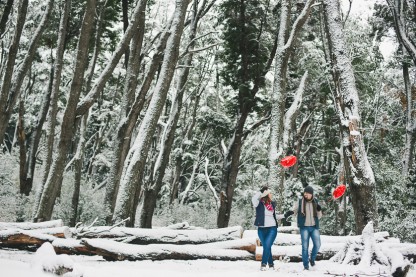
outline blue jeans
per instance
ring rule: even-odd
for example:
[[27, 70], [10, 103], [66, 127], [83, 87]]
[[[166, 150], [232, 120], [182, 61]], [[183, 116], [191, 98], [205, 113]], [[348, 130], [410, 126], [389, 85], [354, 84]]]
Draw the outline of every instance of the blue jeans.
[[307, 226], [300, 228], [301, 241], [302, 245], [302, 261], [305, 269], [309, 269], [309, 240], [311, 237], [313, 244], [313, 246], [311, 254], [311, 261], [315, 262], [320, 246], [321, 246], [320, 235], [319, 228], [318, 230], [315, 226], [309, 227], [311, 226]]
[[278, 227], [275, 226], [271, 227], [259, 227], [258, 230], [258, 236], [261, 242], [263, 247], [262, 264], [264, 265], [269, 264], [269, 266], [273, 266], [274, 264], [272, 255], [271, 248], [277, 235], [277, 228]]

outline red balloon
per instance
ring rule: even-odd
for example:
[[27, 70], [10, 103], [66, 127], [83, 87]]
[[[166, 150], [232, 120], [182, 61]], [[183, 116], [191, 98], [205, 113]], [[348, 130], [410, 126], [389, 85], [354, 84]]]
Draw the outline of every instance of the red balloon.
[[333, 195], [334, 199], [338, 199], [339, 198], [344, 194], [346, 190], [346, 186], [343, 184], [342, 184], [337, 187], [336, 188], [333, 192]]
[[284, 157], [280, 162], [281, 165], [286, 168], [293, 166], [296, 162], [297, 160], [296, 156], [286, 156], [288, 157]]

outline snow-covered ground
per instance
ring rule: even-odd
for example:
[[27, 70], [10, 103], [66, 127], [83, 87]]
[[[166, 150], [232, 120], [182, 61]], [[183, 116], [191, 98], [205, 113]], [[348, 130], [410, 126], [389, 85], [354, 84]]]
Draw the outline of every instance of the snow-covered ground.
[[[259, 270], [260, 262], [256, 261], [238, 261], [234, 262], [226, 261], [196, 260], [187, 261], [183, 260], [145, 261], [140, 261], [130, 262], [126, 261], [118, 262], [108, 262], [97, 256], [69, 256], [75, 263], [75, 268], [78, 272], [82, 272], [84, 277], [153, 276], [185, 277], [204, 276], [226, 277], [233, 276], [245, 277], [264, 276], [297, 276], [332, 276], [336, 275], [341, 276], [362, 276], [366, 275], [379, 276], [388, 276], [388, 269], [382, 267], [360, 268], [356, 266], [346, 265], [342, 265], [328, 261], [319, 261], [313, 270], [307, 271], [303, 271], [303, 267], [301, 263], [288, 263], [276, 262], [279, 268], [277, 272], [270, 270], [263, 272]], [[43, 273], [36, 264], [39, 256], [34, 253], [24, 251], [0, 249], [0, 276], [5, 277], [25, 277], [56, 276], [47, 273]], [[407, 277], [416, 277], [416, 272], [413, 270]]]

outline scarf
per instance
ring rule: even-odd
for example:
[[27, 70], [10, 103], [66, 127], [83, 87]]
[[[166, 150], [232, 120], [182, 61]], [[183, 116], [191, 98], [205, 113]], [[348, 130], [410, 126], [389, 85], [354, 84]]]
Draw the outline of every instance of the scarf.
[[[317, 217], [317, 206], [316, 202], [313, 197], [310, 201], [308, 201], [306, 200], [308, 202], [312, 202], [313, 208], [313, 217]], [[301, 214], [302, 212], [303, 216], [306, 216], [305, 205], [305, 199], [306, 198], [302, 197], [301, 210]]]
[[273, 205], [272, 205], [270, 200], [266, 202], [264, 199], [261, 199], [261, 201], [266, 208], [267, 210], [272, 211], [274, 210]]

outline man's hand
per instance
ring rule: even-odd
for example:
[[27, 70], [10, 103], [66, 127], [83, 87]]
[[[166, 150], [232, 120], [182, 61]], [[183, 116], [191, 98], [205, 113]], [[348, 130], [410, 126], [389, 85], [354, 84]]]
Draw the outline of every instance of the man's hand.
[[318, 212], [322, 210], [322, 208], [318, 203], [316, 208]]
[[286, 219], [295, 213], [292, 211], [287, 211], [287, 213], [286, 211], [284, 215], [285, 219]]

